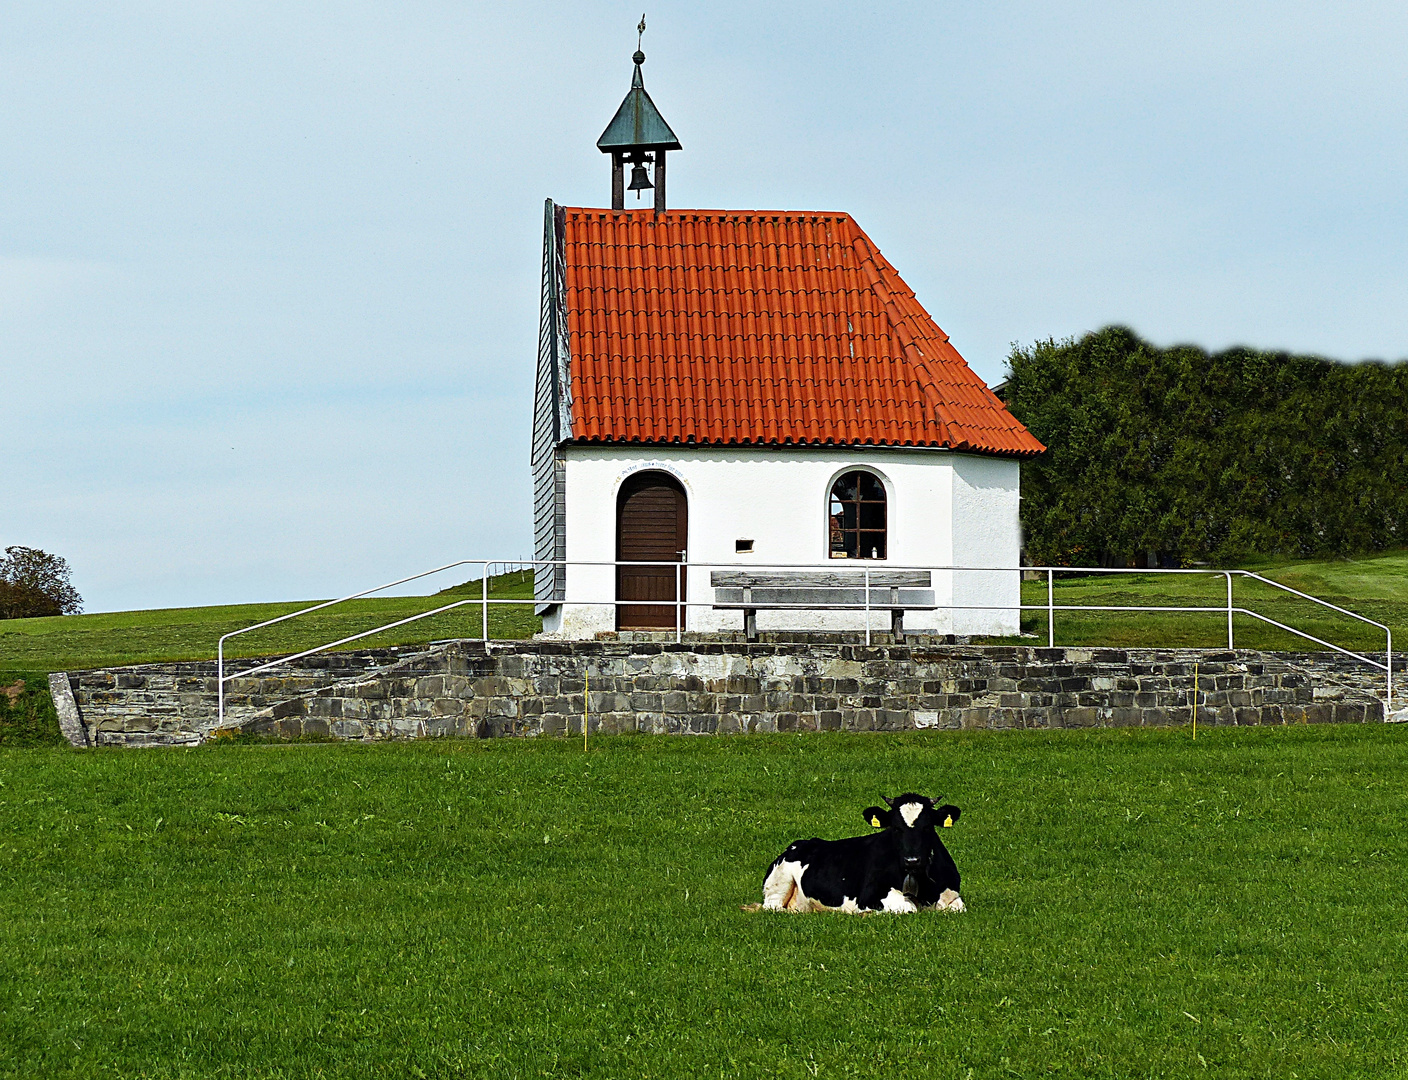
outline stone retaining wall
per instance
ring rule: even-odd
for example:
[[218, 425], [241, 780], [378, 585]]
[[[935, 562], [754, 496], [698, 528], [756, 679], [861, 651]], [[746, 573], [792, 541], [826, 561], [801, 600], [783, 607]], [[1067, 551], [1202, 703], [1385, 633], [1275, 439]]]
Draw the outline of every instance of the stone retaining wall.
[[[453, 643], [423, 651], [399, 650], [324, 655], [288, 674], [234, 680], [227, 690], [227, 723], [253, 733], [363, 740], [469, 735], [484, 737], [580, 734], [585, 705], [591, 731], [698, 734], [827, 730], [865, 731], [940, 728], [1012, 729], [1186, 724], [1192, 717], [1196, 665], [1200, 724], [1268, 724], [1383, 721], [1384, 704], [1372, 691], [1332, 676], [1335, 665], [1317, 666], [1315, 655], [1244, 651], [1144, 650], [815, 644], [537, 642]], [[184, 664], [77, 673], [69, 677], [84, 723], [95, 743], [138, 745], [200, 742], [216, 726], [213, 664]]]
[[[218, 668], [214, 661], [188, 661], [66, 673], [89, 745], [190, 745], [202, 742], [218, 723]], [[224, 672], [238, 676], [226, 684], [226, 725], [242, 722], [279, 703], [323, 687], [372, 676], [421, 651], [407, 647], [324, 654], [250, 677], [239, 677], [238, 672], [262, 665], [268, 658], [227, 660]], [[55, 689], [57, 707], [64, 708]]]

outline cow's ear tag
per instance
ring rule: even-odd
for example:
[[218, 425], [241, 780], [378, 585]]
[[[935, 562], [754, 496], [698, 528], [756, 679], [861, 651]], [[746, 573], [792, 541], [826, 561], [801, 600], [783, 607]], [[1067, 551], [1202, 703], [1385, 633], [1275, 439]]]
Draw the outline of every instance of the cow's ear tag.
[[881, 827], [881, 823], [879, 817], [876, 815], [872, 815], [870, 822], [872, 826], [877, 828]]
[[951, 815], [946, 816], [943, 822], [943, 827], [948, 828], [953, 826], [953, 819]]

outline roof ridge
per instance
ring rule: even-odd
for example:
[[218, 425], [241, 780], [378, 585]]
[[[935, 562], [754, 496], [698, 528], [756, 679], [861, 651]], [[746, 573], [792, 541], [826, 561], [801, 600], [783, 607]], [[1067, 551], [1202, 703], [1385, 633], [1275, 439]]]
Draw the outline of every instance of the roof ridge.
[[882, 301], [882, 308], [901, 347], [903, 355], [916, 371], [921, 389], [934, 412], [934, 419], [944, 440], [953, 442], [956, 449], [968, 447], [967, 439], [955, 438], [955, 430], [958, 426], [944, 405], [938, 382], [921, 350], [916, 347], [904, 319], [895, 306], [894, 295], [875, 261], [878, 250], [863, 229], [855, 224], [856, 236], [852, 246], [859, 250], [861, 267], [872, 287]]

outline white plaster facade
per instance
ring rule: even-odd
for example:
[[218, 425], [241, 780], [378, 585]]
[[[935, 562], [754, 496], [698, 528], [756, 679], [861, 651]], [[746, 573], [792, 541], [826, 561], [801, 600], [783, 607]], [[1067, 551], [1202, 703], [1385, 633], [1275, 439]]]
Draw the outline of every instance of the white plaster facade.
[[[565, 460], [565, 558], [570, 562], [612, 562], [615, 556], [617, 496], [622, 483], [635, 472], [657, 470], [674, 476], [688, 499], [688, 558], [686, 630], [704, 632], [742, 629], [742, 612], [712, 610], [711, 569], [744, 565], [762, 569], [799, 565], [825, 570], [919, 568], [930, 570], [938, 611], [911, 611], [904, 617], [906, 630], [975, 635], [1015, 635], [1019, 629], [1018, 610], [980, 610], [1019, 603], [1019, 462], [1015, 459], [918, 448], [811, 449], [758, 447], [606, 446], [570, 444], [560, 448]], [[888, 558], [881, 560], [832, 560], [828, 549], [828, 501], [834, 479], [855, 468], [870, 471], [883, 481], [887, 495]], [[562, 603], [545, 612], [544, 633], [569, 638], [587, 638], [615, 628], [614, 568], [568, 566]], [[863, 630], [863, 612], [758, 611], [759, 630]], [[874, 630], [888, 629], [888, 612], [876, 612], [870, 621]], [[749, 555], [734, 551], [738, 539], [754, 541]], [[952, 567], [984, 568], [979, 571], [940, 569]]]

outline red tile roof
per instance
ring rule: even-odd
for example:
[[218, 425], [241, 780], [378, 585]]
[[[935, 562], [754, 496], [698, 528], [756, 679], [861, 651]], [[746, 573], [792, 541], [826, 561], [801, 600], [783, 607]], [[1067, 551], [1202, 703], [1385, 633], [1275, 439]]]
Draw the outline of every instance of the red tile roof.
[[847, 214], [810, 212], [628, 211], [560, 207], [570, 354], [572, 437], [578, 441], [721, 444], [812, 444], [926, 446], [1009, 455], [1031, 455], [1044, 449], [976, 376], [871, 240]]

